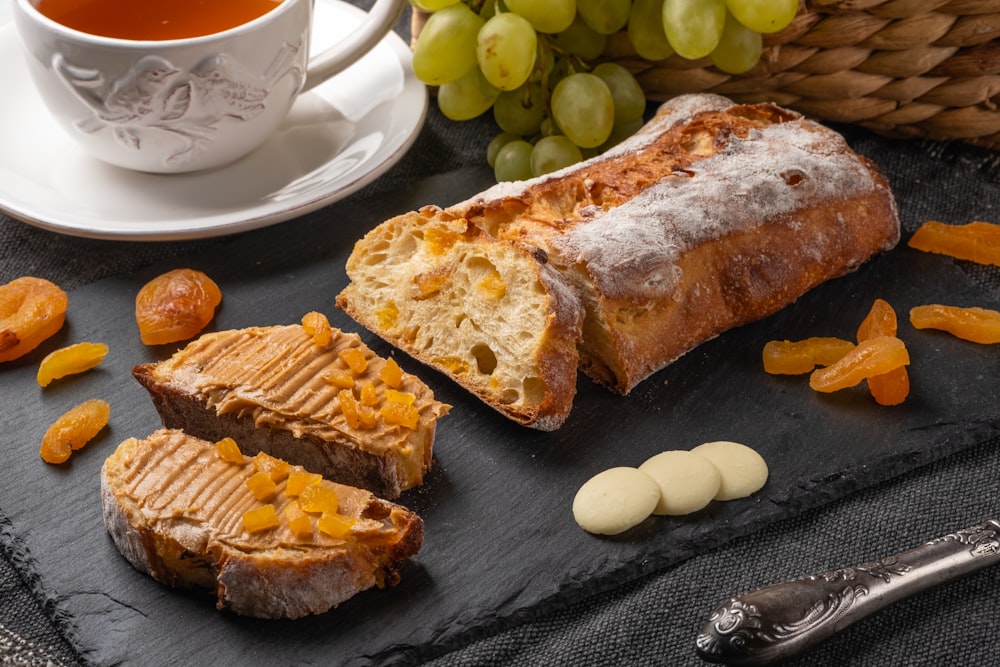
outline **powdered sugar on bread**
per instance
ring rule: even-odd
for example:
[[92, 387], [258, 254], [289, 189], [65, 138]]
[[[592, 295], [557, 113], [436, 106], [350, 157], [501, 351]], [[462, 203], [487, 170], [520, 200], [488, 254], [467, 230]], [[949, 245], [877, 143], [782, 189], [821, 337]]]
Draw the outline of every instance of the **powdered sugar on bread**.
[[549, 241], [568, 261], [585, 263], [602, 293], [612, 298], [658, 299], [669, 296], [682, 277], [677, 265], [678, 258], [695, 246], [758, 227], [761, 221], [779, 220], [792, 225], [796, 224], [795, 212], [840, 197], [851, 197], [873, 189], [873, 179], [862, 163], [845, 152], [846, 146], [840, 137], [817, 126], [781, 123], [754, 130], [745, 140], [735, 136], [718, 152], [665, 179], [620, 206], [605, 211], [592, 206], [579, 221]]

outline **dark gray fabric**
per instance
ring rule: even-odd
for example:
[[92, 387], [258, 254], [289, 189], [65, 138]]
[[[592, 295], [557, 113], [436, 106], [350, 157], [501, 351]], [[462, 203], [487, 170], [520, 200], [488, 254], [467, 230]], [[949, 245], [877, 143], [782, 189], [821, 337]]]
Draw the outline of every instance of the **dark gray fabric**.
[[[436, 667], [475, 665], [702, 665], [694, 653], [694, 635], [712, 608], [730, 594], [769, 583], [873, 560], [998, 514], [994, 498], [1000, 477], [1000, 442], [993, 441], [736, 541], [612, 592], [569, 605], [554, 601], [508, 627], [489, 627], [429, 662]], [[1000, 571], [993, 568], [901, 603], [839, 635], [795, 665], [909, 665], [994, 664], [1000, 629], [995, 622], [994, 603], [1000, 593]], [[841, 128], [857, 150], [873, 158], [886, 171], [899, 200], [904, 227], [910, 232], [933, 212], [949, 211], [948, 223], [979, 219], [1000, 222], [1000, 158], [994, 153], [961, 145], [889, 141], [854, 128]], [[131, 243], [96, 241], [61, 236], [0, 216], [0, 284], [20, 275], [46, 276], [68, 289], [225, 243], [224, 239], [163, 243]], [[32, 596], [31, 573], [18, 565], [21, 555], [8, 548], [0, 561], [0, 665], [77, 664], [78, 658], [59, 632], [59, 620]], [[446, 121], [433, 109], [415, 145], [397, 166], [353, 197], [362, 200], [413, 186], [420, 179], [484, 161], [485, 148], [495, 129], [488, 118], [462, 124]], [[963, 264], [975, 280], [1000, 292], [1000, 270]], [[0, 488], [0, 532], [9, 529], [3, 518], [3, 493]], [[397, 29], [408, 37], [405, 19]]]

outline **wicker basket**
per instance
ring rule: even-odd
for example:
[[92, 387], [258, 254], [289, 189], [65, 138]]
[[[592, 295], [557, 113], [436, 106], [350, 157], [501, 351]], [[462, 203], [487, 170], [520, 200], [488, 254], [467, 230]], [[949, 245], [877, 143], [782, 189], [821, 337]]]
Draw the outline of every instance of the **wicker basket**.
[[[1000, 0], [802, 0], [797, 18], [785, 30], [765, 37], [763, 58], [750, 72], [736, 76], [721, 72], [706, 60], [690, 61], [676, 56], [654, 63], [636, 56], [623, 32], [611, 36], [605, 55], [633, 71], [650, 100], [663, 101], [682, 93], [713, 92], [740, 102], [772, 101], [822, 121], [855, 124], [890, 137], [959, 140], [1000, 150]], [[414, 12], [412, 33], [417, 36], [425, 18]]]

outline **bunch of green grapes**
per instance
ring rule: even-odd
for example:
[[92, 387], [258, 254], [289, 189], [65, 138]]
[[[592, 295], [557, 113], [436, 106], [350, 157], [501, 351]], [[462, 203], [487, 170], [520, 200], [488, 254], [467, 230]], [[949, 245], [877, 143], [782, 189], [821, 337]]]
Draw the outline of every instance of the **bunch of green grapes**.
[[452, 120], [467, 120], [491, 111], [501, 131], [487, 148], [487, 159], [499, 181], [518, 180], [560, 169], [603, 151], [634, 133], [642, 125], [646, 102], [642, 87], [628, 70], [612, 61], [593, 65], [603, 54], [608, 36], [624, 29], [638, 56], [655, 62], [676, 55], [693, 60], [707, 58], [720, 70], [735, 74], [750, 70], [762, 55], [762, 35], [785, 28], [797, 14], [799, 0], [410, 0], [415, 7], [431, 14], [414, 43], [413, 70], [421, 82], [438, 87], [437, 102], [442, 113]]

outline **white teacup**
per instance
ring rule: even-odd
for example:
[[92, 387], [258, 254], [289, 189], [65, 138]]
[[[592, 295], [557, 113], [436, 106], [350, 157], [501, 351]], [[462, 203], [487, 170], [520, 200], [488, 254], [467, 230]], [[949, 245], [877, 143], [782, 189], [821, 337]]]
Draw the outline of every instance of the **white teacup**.
[[90, 154], [106, 162], [129, 169], [158, 173], [190, 172], [225, 165], [253, 151], [271, 135], [285, 117], [299, 93], [331, 78], [366, 54], [391, 30], [408, 0], [377, 0], [362, 25], [346, 40], [310, 59], [309, 48], [314, 0], [283, 0], [267, 13], [241, 25], [204, 36], [162, 40], [138, 40], [102, 36], [66, 27], [41, 13], [36, 6], [39, 0], [14, 0], [14, 16], [33, 81], [58, 123]]

